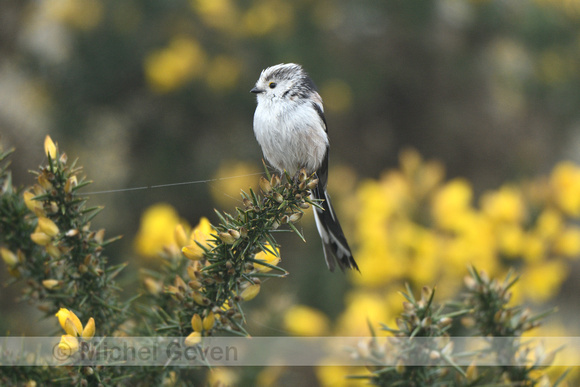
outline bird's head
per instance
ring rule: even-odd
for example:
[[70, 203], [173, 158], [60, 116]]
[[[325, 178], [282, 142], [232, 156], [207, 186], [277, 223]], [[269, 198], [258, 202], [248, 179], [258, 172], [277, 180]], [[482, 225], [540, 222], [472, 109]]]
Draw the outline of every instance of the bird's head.
[[294, 100], [312, 97], [313, 93], [316, 93], [316, 87], [308, 75], [300, 65], [292, 63], [285, 64], [284, 63], [269, 67], [263, 70], [259, 78], [251, 92], [257, 94], [258, 102], [262, 99], [275, 100]]

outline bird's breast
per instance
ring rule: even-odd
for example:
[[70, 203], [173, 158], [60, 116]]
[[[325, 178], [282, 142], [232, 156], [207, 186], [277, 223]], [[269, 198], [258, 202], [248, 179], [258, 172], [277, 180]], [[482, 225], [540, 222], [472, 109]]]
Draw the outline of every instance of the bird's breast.
[[311, 107], [305, 104], [301, 105], [295, 105], [287, 103], [269, 103], [258, 103], [254, 117], [254, 130], [257, 140], [261, 146], [265, 157], [274, 167], [281, 171], [286, 170], [292, 174], [304, 166], [311, 173], [317, 170], [324, 158], [328, 144], [328, 138], [322, 121], [317, 112]]

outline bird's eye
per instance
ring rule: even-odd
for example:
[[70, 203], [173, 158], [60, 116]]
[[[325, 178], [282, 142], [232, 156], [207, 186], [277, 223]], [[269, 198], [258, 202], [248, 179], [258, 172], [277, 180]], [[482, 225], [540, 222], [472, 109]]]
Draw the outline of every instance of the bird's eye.
[[277, 86], [277, 83], [275, 82], [270, 82], [269, 85], [270, 88], [273, 89]]

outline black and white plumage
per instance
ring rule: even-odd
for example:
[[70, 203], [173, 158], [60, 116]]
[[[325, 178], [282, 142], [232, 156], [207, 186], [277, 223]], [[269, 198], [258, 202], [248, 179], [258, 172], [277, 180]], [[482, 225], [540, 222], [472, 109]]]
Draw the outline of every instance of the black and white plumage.
[[254, 133], [267, 161], [281, 172], [286, 171], [292, 175], [304, 167], [308, 174], [316, 173], [319, 180], [318, 186], [312, 191], [312, 198], [321, 200], [320, 204], [324, 210], [313, 208], [317, 227], [322, 240], [325, 259], [330, 271], [334, 271], [336, 264], [342, 270], [350, 268], [359, 270], [333, 208], [327, 191], [329, 142], [322, 100], [312, 80], [299, 64], [277, 64], [263, 70], [255, 86], [250, 92], [257, 94], [257, 105], [254, 117]]

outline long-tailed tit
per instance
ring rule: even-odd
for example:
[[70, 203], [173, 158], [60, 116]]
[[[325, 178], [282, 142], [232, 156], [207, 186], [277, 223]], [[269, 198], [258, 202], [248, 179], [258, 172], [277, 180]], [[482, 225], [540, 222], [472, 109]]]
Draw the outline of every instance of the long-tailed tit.
[[333, 208], [327, 190], [329, 144], [326, 121], [324, 116], [322, 100], [313, 82], [300, 65], [290, 63], [276, 65], [263, 70], [255, 86], [250, 92], [257, 94], [257, 107], [255, 111], [253, 125], [255, 135], [265, 157], [270, 164], [281, 172], [286, 171], [292, 176], [303, 167], [309, 174], [316, 173], [319, 180], [317, 187], [312, 191], [312, 198], [321, 200], [320, 204], [324, 210], [313, 208], [317, 227], [323, 243], [323, 248], [326, 262], [330, 271], [334, 271], [336, 264], [343, 270], [348, 267], [359, 270]]

